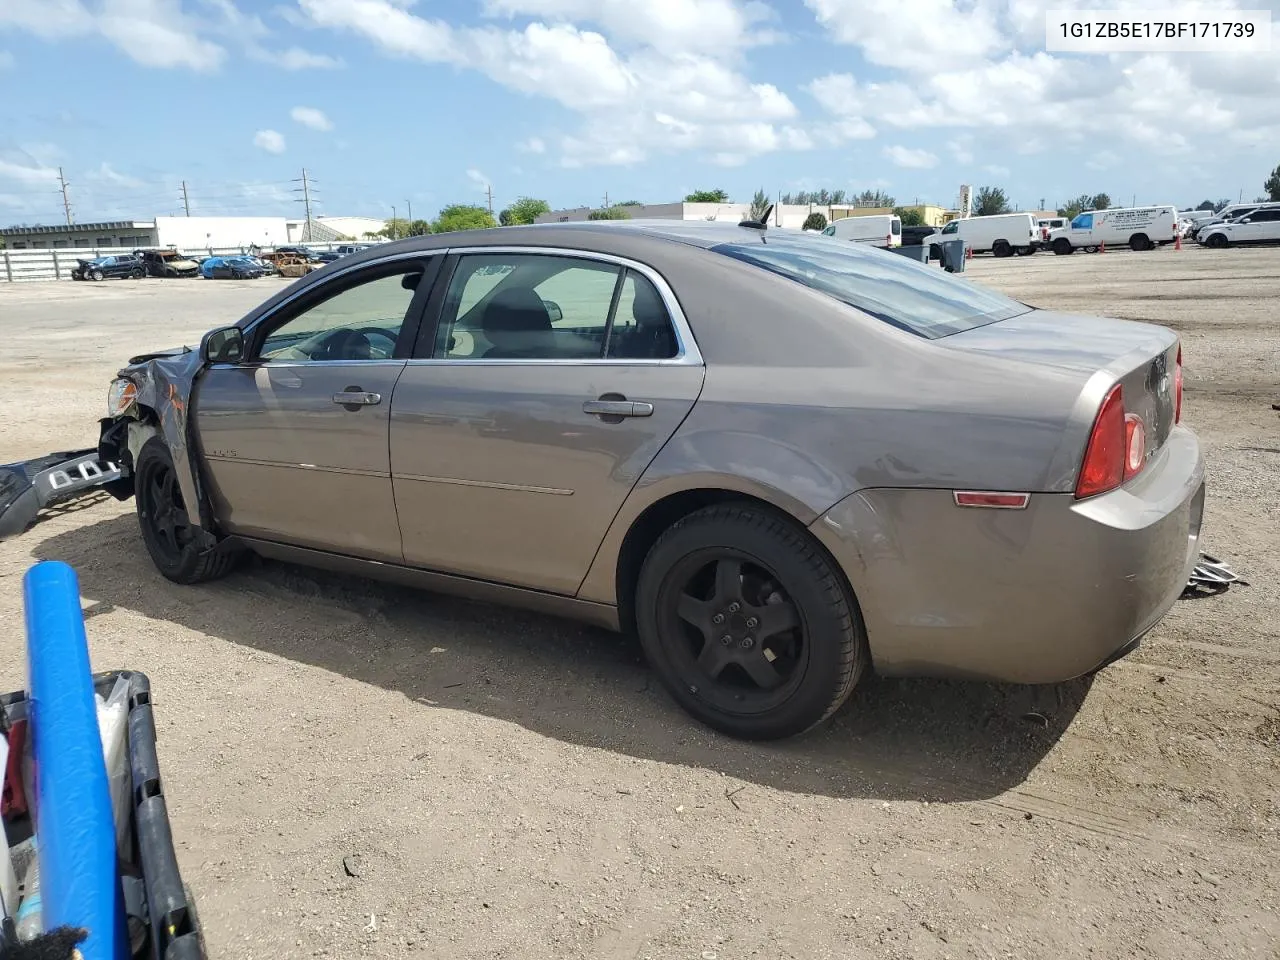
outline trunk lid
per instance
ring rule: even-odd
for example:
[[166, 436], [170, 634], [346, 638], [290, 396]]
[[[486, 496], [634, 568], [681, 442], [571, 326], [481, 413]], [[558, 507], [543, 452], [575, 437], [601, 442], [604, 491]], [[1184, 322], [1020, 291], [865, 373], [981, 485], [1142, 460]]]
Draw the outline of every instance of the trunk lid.
[[1081, 387], [1100, 371], [1122, 385], [1126, 412], [1140, 415], [1148, 436], [1148, 450], [1153, 452], [1163, 445], [1174, 425], [1176, 413], [1175, 371], [1180, 340], [1172, 330], [1154, 324], [1041, 310], [1034, 311], [942, 338], [936, 343], [953, 349], [988, 354], [1080, 375]]

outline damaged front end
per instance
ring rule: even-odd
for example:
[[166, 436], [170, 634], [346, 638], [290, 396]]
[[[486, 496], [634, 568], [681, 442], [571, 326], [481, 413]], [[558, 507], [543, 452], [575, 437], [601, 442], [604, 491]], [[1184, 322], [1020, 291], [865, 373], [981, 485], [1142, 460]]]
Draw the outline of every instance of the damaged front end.
[[160, 436], [171, 454], [181, 495], [186, 504], [199, 504], [199, 511], [189, 511], [191, 527], [201, 549], [211, 549], [218, 544], [189, 443], [188, 414], [193, 384], [202, 367], [201, 352], [185, 348], [134, 357], [111, 384], [108, 396], [108, 416], [101, 420], [98, 448], [52, 454], [33, 460], [0, 466], [0, 540], [19, 535], [34, 523], [41, 511], [103, 489], [121, 500], [132, 497], [134, 465], [138, 453], [150, 437]]

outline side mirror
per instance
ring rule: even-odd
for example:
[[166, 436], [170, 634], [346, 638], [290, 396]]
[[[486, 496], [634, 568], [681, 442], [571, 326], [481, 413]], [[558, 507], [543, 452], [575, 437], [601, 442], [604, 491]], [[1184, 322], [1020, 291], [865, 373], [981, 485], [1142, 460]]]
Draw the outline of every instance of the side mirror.
[[1243, 224], [1248, 224], [1251, 222], [1251, 218], [1243, 218], [1240, 222]]
[[203, 337], [200, 347], [200, 356], [204, 364], [220, 363], [239, 363], [243, 358], [244, 350], [243, 333], [240, 328], [233, 326], [211, 331]]
[[563, 312], [559, 304], [554, 301], [547, 300], [543, 300], [544, 305], [549, 315], [552, 322], [557, 322], [563, 319]]

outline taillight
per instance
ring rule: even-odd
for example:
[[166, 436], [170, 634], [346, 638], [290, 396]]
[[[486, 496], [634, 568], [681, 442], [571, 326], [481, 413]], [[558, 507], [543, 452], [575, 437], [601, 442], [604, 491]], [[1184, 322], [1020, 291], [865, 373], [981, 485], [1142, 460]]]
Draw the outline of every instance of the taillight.
[[1091, 497], [1108, 491], [1120, 485], [1125, 478], [1128, 437], [1121, 384], [1116, 384], [1106, 395], [1093, 425], [1078, 478], [1075, 493], [1076, 498]]
[[1182, 348], [1179, 342], [1176, 360], [1174, 378], [1175, 402], [1175, 424], [1180, 423], [1183, 398], [1183, 381]]
[[1124, 480], [1128, 480], [1140, 471], [1145, 461], [1146, 450], [1145, 445], [1145, 428], [1140, 417], [1135, 414], [1125, 414], [1125, 447]]

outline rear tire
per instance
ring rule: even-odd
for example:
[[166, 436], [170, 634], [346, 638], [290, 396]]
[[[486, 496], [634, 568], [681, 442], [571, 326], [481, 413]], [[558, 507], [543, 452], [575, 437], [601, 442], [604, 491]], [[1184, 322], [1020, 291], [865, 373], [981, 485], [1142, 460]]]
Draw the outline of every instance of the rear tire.
[[643, 562], [637, 586], [636, 614], [639, 637], [650, 664], [675, 700], [696, 719], [726, 734], [747, 739], [777, 739], [801, 733], [830, 717], [847, 699], [870, 659], [860, 615], [839, 571], [807, 533], [776, 514], [748, 502], [707, 507], [679, 520], [660, 537]]
[[1153, 244], [1147, 235], [1143, 234], [1136, 234], [1130, 238], [1129, 243], [1130, 249], [1134, 251], [1147, 251], [1153, 249]]
[[174, 582], [188, 585], [211, 581], [225, 576], [235, 565], [236, 555], [219, 550], [201, 552], [195, 541], [194, 531], [178, 485], [174, 463], [166, 445], [160, 437], [153, 437], [144, 444], [134, 466], [136, 510], [143, 539], [154, 564], [164, 577]]
[[1229, 244], [1225, 235], [1220, 233], [1213, 233], [1204, 242], [1204, 246], [1213, 249], [1225, 249]]
[[1064, 238], [1058, 238], [1053, 241], [1052, 248], [1055, 255], [1068, 255], [1074, 252], [1071, 243]]
[[1028, 246], [1017, 248], [1016, 252], [1018, 256], [1028, 256], [1033, 255], [1036, 251], [1035, 247], [1028, 245]]
[[1014, 253], [1011, 245], [1005, 240], [1001, 239], [996, 241], [993, 245], [992, 250], [993, 256], [1001, 258], [1010, 256]]

